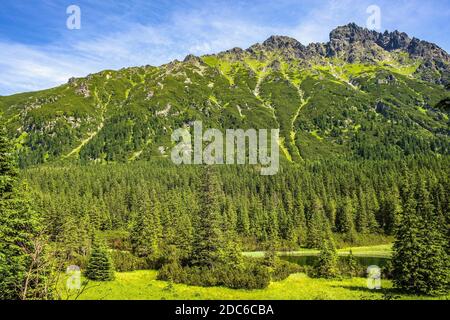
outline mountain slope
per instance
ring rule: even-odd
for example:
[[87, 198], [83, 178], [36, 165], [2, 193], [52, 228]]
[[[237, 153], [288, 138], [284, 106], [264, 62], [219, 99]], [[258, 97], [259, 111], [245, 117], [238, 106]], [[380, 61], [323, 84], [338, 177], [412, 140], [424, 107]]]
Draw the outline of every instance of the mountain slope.
[[67, 84], [52, 89], [0, 98], [0, 107], [8, 119], [11, 131], [24, 143], [20, 152], [21, 166], [27, 166], [55, 160], [108, 161], [130, 161], [167, 155], [171, 146], [170, 135], [173, 130], [183, 126], [188, 126], [195, 120], [202, 120], [205, 127], [230, 128], [280, 128], [282, 150], [285, 158], [291, 161], [336, 157], [374, 159], [392, 159], [412, 154], [448, 154], [450, 144], [448, 107], [450, 75], [450, 56], [436, 45], [413, 38], [399, 32], [379, 33], [350, 24], [331, 31], [329, 43], [304, 45], [294, 39], [281, 36], [274, 36], [245, 50], [237, 48], [214, 55], [199, 57], [189, 55], [183, 62], [175, 61], [160, 67], [145, 66], [114, 71], [108, 70], [79, 79], [71, 79]]

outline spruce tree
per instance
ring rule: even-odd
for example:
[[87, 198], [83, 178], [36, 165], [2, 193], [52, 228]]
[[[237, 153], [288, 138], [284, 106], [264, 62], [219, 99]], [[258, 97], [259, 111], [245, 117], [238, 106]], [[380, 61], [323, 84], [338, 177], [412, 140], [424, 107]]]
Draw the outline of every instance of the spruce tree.
[[420, 270], [419, 265], [424, 251], [423, 242], [420, 238], [422, 236], [421, 229], [423, 225], [417, 212], [417, 203], [413, 188], [410, 184], [410, 178], [406, 177], [403, 184], [402, 192], [402, 196], [404, 200], [403, 209], [396, 227], [395, 234], [396, 239], [393, 248], [393, 268], [394, 286], [402, 291], [412, 293], [417, 293], [417, 288], [422, 286], [417, 282], [421, 281]]
[[264, 254], [264, 265], [271, 268], [275, 268], [276, 266], [277, 261], [276, 242], [274, 241], [270, 241], [267, 249]]
[[201, 189], [200, 200], [201, 206], [197, 222], [195, 228], [193, 251], [190, 259], [190, 263], [197, 266], [212, 267], [222, 264], [224, 260], [226, 245], [221, 226], [222, 224], [221, 219], [219, 198], [221, 193], [221, 189], [216, 174], [211, 166], [205, 168]]
[[430, 295], [442, 295], [448, 293], [450, 282], [450, 262], [449, 257], [446, 251], [447, 241], [444, 228], [445, 224], [442, 218], [437, 212], [430, 200], [430, 195], [424, 180], [422, 180], [417, 190], [416, 197], [418, 200], [417, 212], [422, 216], [423, 225], [421, 239], [424, 242], [422, 247], [426, 248], [420, 262], [421, 276], [423, 279], [423, 286], [419, 289], [424, 293]]
[[95, 281], [110, 281], [114, 280], [114, 271], [112, 262], [108, 251], [104, 244], [94, 241], [91, 254], [86, 268], [85, 275], [88, 279]]
[[393, 235], [396, 224], [397, 226], [399, 216], [400, 216], [402, 210], [400, 197], [398, 189], [396, 186], [392, 186], [391, 191], [385, 195], [385, 199], [383, 204], [381, 208], [382, 215], [380, 219], [378, 219], [382, 221], [381, 225], [384, 231], [388, 235]]
[[429, 193], [424, 182], [421, 182], [416, 193], [410, 183], [410, 179], [407, 178], [403, 187], [403, 196], [405, 200], [404, 208], [395, 232], [396, 239], [394, 244], [393, 267], [394, 284], [396, 288], [404, 292], [412, 294], [419, 294], [436, 295], [448, 293], [449, 279], [449, 258], [445, 248], [447, 244], [445, 235], [441, 227], [441, 221], [438, 216], [435, 209], [430, 201]]
[[301, 245], [305, 246], [306, 245], [307, 233], [307, 227], [306, 223], [305, 210], [303, 202], [300, 196], [298, 196], [295, 201], [294, 204], [294, 219], [293, 217], [297, 241], [298, 244]]
[[238, 210], [237, 221], [237, 227], [238, 233], [240, 233], [244, 237], [249, 235], [250, 231], [250, 225], [248, 208], [247, 199], [241, 198], [239, 202], [240, 205], [237, 210]]
[[359, 233], [367, 234], [370, 231], [369, 226], [369, 210], [367, 207], [367, 201], [366, 196], [361, 187], [359, 188], [358, 199], [359, 201], [356, 213], [356, 228]]
[[358, 275], [359, 264], [354, 255], [353, 254], [352, 249], [351, 251], [350, 249], [349, 254], [346, 258], [346, 261], [348, 270], [348, 274], [350, 277], [354, 277]]
[[320, 278], [333, 278], [339, 275], [338, 264], [338, 257], [334, 242], [331, 235], [331, 231], [326, 233], [328, 234], [324, 238], [323, 244], [321, 244], [319, 257], [314, 269], [316, 276]]
[[345, 235], [345, 240], [352, 242], [356, 239], [356, 233], [354, 223], [355, 210], [352, 201], [350, 197], [345, 197], [343, 206], [337, 211], [336, 224], [336, 231]]
[[153, 191], [151, 200], [146, 191], [141, 190], [138, 201], [137, 211], [131, 233], [131, 242], [133, 253], [139, 257], [147, 257], [156, 258], [159, 253], [159, 248], [161, 236], [160, 209], [160, 204], [154, 191]]
[[[0, 119], [0, 299], [27, 299], [31, 296], [45, 298], [46, 292], [40, 293], [36, 291], [41, 284], [48, 270], [40, 270], [40, 277], [34, 277], [34, 258], [39, 259], [43, 254], [43, 245], [38, 239], [40, 232], [40, 222], [36, 213], [31, 207], [26, 186], [19, 183], [18, 171], [14, 148], [7, 136], [6, 130], [2, 124]], [[35, 246], [39, 243], [39, 247]]]
[[326, 203], [325, 207], [326, 215], [330, 223], [332, 231], [335, 231], [336, 229], [336, 222], [337, 208], [336, 201], [334, 200], [330, 200]]
[[310, 208], [310, 216], [307, 224], [308, 228], [307, 245], [310, 248], [321, 248], [324, 241], [324, 227], [325, 225], [329, 226], [328, 220], [325, 215], [321, 201], [317, 197], [313, 202]]
[[316, 226], [318, 235], [317, 240], [319, 242], [317, 246], [320, 250], [318, 260], [314, 268], [315, 274], [317, 277], [326, 278], [332, 278], [337, 276], [339, 272], [338, 269], [338, 257], [329, 220], [325, 217], [325, 213], [321, 209], [320, 203], [316, 198], [315, 204], [313, 207], [313, 214], [319, 217], [321, 221], [320, 225]]
[[174, 231], [174, 235], [167, 244], [171, 245], [178, 251], [177, 255], [180, 260], [184, 260], [188, 258], [192, 251], [193, 233], [194, 233], [191, 221], [189, 215], [185, 213], [183, 213], [175, 219], [173, 227]]

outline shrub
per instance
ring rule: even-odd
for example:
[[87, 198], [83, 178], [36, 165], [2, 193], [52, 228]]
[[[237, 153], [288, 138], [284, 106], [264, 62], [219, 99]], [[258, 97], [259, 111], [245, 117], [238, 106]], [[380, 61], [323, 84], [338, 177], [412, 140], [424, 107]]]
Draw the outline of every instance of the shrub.
[[218, 273], [220, 276], [222, 285], [234, 289], [246, 289], [250, 290], [255, 289], [263, 289], [267, 287], [270, 283], [270, 276], [269, 269], [265, 266], [254, 264], [246, 264], [243, 269], [235, 269], [223, 270], [226, 271], [222, 273]]
[[338, 259], [338, 267], [340, 275], [352, 278], [352, 277], [365, 276], [365, 267], [363, 266], [356, 260], [351, 251], [349, 255], [340, 259]]
[[305, 270], [302, 267], [297, 264], [282, 260], [277, 260], [275, 266], [272, 270], [271, 275], [272, 280], [275, 281], [280, 281], [284, 280], [290, 276], [291, 274], [298, 273], [299, 273]]
[[95, 245], [93, 248], [86, 270], [85, 275], [88, 279], [96, 281], [110, 281], [114, 279], [114, 274], [113, 265], [111, 259], [107, 250], [104, 246], [100, 245]]
[[127, 251], [112, 250], [111, 255], [112, 260], [113, 260], [116, 271], [121, 272], [126, 272], [138, 270], [146, 269], [146, 263], [144, 260], [133, 255], [131, 252]]
[[175, 262], [169, 264], [165, 264], [159, 271], [157, 275], [157, 280], [170, 281], [176, 283], [185, 283], [187, 282], [186, 271], [179, 263]]
[[338, 266], [338, 257], [335, 248], [331, 245], [324, 243], [318, 258], [318, 260], [314, 267], [314, 277], [323, 278], [332, 278], [337, 277], [339, 273]]
[[195, 286], [211, 287], [214, 286], [222, 286], [234, 289], [262, 289], [267, 287], [270, 282], [270, 275], [267, 267], [250, 263], [243, 264], [241, 268], [233, 268], [225, 266], [211, 268], [203, 267], [184, 267], [176, 262], [164, 265], [160, 270], [157, 277], [158, 280], [171, 281], [175, 283], [182, 283]]

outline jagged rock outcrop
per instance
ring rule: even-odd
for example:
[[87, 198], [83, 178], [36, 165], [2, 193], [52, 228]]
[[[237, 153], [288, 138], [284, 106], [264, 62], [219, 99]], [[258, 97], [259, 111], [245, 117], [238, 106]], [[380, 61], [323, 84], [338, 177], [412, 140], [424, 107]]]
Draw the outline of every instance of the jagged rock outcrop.
[[245, 50], [255, 58], [263, 60], [263, 51], [276, 51], [282, 54], [285, 58], [305, 60], [304, 65], [321, 59], [336, 57], [350, 63], [373, 63], [387, 59], [390, 53], [397, 51], [407, 53], [412, 59], [419, 59], [423, 61], [417, 71], [418, 76], [423, 80], [444, 85], [450, 83], [450, 55], [435, 44], [420, 40], [416, 38], [411, 38], [405, 33], [397, 31], [381, 33], [358, 26], [354, 23], [338, 27], [330, 32], [330, 41], [326, 43], [312, 43], [306, 47], [294, 38], [283, 36], [271, 36], [261, 44], [256, 44]]

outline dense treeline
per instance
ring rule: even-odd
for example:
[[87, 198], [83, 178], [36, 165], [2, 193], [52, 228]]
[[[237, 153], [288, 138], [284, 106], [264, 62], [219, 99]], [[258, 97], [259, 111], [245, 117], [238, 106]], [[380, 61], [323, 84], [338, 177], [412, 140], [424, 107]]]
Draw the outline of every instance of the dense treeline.
[[[370, 244], [393, 234], [395, 224], [406, 200], [401, 191], [405, 173], [410, 174], [410, 183], [415, 187], [421, 182], [429, 193], [431, 202], [439, 214], [449, 221], [449, 162], [447, 158], [427, 158], [398, 162], [377, 161], [363, 162], [333, 162], [311, 163], [295, 166], [284, 166], [278, 175], [271, 177], [260, 176], [258, 168], [231, 166], [217, 168], [220, 185], [218, 199], [220, 228], [229, 235], [241, 240], [243, 249], [264, 249], [266, 244], [276, 241], [279, 248], [288, 249], [302, 247], [319, 248], [323, 240], [322, 227], [326, 220], [339, 243]], [[168, 163], [162, 162], [138, 163], [124, 165], [56, 167], [39, 167], [25, 171], [24, 175], [30, 181], [38, 211], [44, 215], [52, 241], [60, 243], [67, 258], [83, 257], [87, 255], [93, 235], [98, 231], [105, 235], [114, 249], [131, 251], [138, 257], [159, 256], [167, 246], [176, 247], [181, 257], [187, 256], [192, 248], [201, 211], [202, 179], [204, 168], [195, 166], [176, 167]]]

